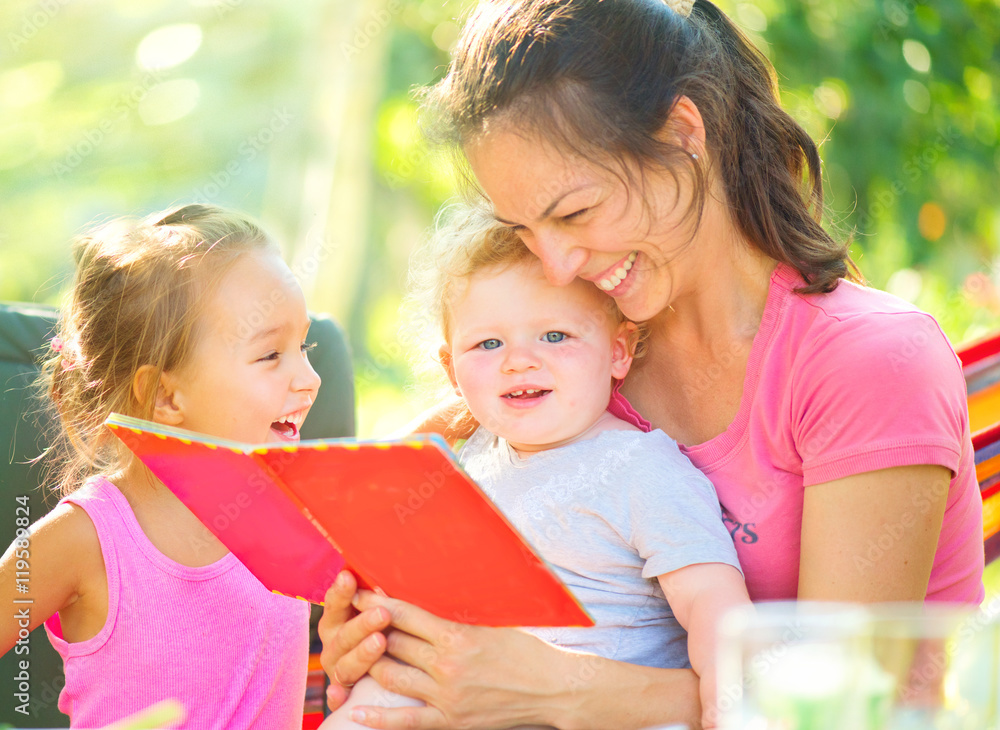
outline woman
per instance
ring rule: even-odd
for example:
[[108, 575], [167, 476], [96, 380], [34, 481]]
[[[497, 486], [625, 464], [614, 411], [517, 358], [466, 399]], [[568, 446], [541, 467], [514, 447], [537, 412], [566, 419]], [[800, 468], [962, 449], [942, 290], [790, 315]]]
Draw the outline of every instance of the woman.
[[[525, 0], [482, 7], [467, 24], [447, 76], [428, 96], [501, 222], [518, 232], [556, 285], [581, 277], [609, 292], [629, 318], [649, 322], [649, 351], [610, 403], [613, 413], [670, 434], [716, 486], [753, 599], [793, 598], [858, 601], [935, 600], [976, 604], [983, 598], [981, 517], [960, 363], [934, 320], [897, 299], [859, 285], [846, 250], [821, 228], [822, 190], [818, 153], [809, 136], [779, 107], [771, 66], [714, 5], [704, 0], [673, 9], [653, 0]], [[505, 727], [531, 722], [565, 728], [628, 728], [675, 721], [698, 725], [695, 678], [684, 670], [659, 670], [610, 662], [588, 667], [586, 656], [562, 653], [513, 630], [471, 628], [439, 619], [406, 604], [361, 593], [353, 619], [353, 581], [344, 575], [331, 590], [322, 626], [331, 705], [339, 705], [352, 683], [368, 669], [381, 684], [428, 702], [428, 708], [368, 712], [363, 722], [373, 727]]]

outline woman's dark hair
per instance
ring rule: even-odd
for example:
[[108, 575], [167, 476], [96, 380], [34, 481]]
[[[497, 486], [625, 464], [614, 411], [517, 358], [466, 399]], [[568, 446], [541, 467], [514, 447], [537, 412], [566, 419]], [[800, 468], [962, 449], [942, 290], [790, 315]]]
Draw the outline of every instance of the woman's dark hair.
[[521, 0], [481, 4], [465, 25], [446, 78], [425, 93], [424, 104], [437, 126], [437, 138], [460, 147], [476, 138], [490, 121], [516, 125], [521, 130], [533, 131], [594, 161], [616, 160], [618, 169], [629, 170], [628, 161], [642, 173], [653, 166], [676, 177], [683, 170], [695, 183], [691, 214], [701, 217], [708, 183], [702, 164], [660, 134], [678, 98], [685, 95], [698, 107], [705, 125], [708, 155], [724, 187], [736, 226], [761, 252], [800, 271], [805, 280], [804, 293], [833, 291], [841, 278], [861, 279], [844, 243], [838, 243], [822, 228], [823, 195], [819, 156], [813, 139], [779, 106], [775, 74], [769, 62], [719, 9], [707, 0], [697, 0], [689, 17], [682, 17], [659, 0]]

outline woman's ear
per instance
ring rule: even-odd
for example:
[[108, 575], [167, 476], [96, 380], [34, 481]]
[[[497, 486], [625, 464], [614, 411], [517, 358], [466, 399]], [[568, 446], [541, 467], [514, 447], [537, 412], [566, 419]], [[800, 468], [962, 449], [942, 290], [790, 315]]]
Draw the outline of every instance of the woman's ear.
[[634, 356], [634, 350], [635, 334], [638, 330], [638, 326], [629, 320], [619, 324], [612, 340], [612, 350], [611, 373], [615, 379], [624, 379], [630, 369]]
[[689, 97], [681, 95], [677, 98], [666, 122], [661, 129], [659, 136], [661, 141], [675, 144], [682, 148], [690, 155], [697, 155], [704, 158], [706, 135], [704, 121], [697, 107]]
[[180, 425], [183, 421], [184, 416], [177, 399], [176, 384], [173, 374], [165, 371], [159, 372], [153, 365], [143, 365], [138, 369], [133, 380], [132, 390], [135, 398], [141, 404], [148, 404], [151, 391], [154, 391], [152, 420], [165, 425], [176, 426]]
[[453, 362], [451, 351], [449, 346], [446, 344], [440, 347], [438, 353], [439, 357], [439, 361], [445, 370], [450, 382], [458, 396], [463, 396], [457, 382], [454, 371]]

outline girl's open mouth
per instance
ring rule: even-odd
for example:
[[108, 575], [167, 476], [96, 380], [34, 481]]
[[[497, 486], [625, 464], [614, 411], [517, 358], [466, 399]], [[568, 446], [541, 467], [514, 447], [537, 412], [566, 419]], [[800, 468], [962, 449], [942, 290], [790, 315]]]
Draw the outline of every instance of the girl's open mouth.
[[299, 431], [298, 427], [294, 422], [288, 421], [276, 421], [271, 424], [270, 431], [276, 440], [287, 441], [299, 441]]

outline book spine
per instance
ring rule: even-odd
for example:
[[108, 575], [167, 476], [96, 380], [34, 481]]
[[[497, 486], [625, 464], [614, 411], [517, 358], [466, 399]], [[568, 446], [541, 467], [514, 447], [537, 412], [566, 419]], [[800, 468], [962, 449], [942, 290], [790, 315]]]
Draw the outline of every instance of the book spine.
[[364, 573], [324, 527], [321, 522], [317, 520], [309, 509], [257, 452], [249, 454], [253, 460], [278, 488], [285, 494], [300, 513], [309, 520], [320, 533], [341, 555], [345, 559], [346, 568], [356, 575], [359, 580], [359, 584], [363, 583], [365, 587], [375, 587], [368, 575]]

